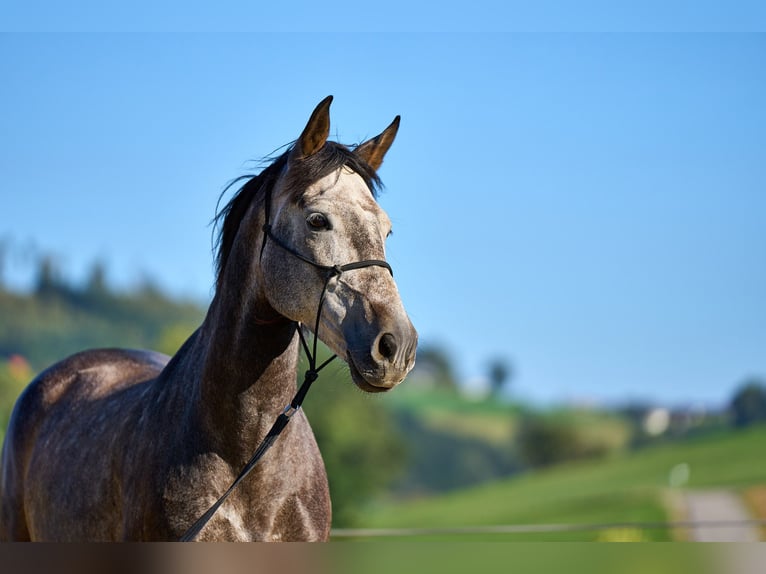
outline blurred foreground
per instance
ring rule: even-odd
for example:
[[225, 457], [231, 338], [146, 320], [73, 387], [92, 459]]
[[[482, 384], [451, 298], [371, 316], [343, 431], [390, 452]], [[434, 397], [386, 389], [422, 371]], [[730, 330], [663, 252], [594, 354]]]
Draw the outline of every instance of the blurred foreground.
[[5, 571], [11, 573], [38, 574], [54, 570], [84, 574], [109, 571], [121, 572], [205, 574], [212, 571], [232, 573], [269, 574], [275, 572], [325, 574], [379, 574], [393, 572], [400, 574], [435, 572], [442, 574], [460, 574], [479, 571], [488, 574], [514, 572], [566, 572], [572, 574], [676, 574], [686, 572], [698, 574], [757, 574], [761, 571], [766, 552], [757, 545], [619, 545], [557, 544], [552, 545], [467, 543], [462, 544], [430, 543], [417, 544], [400, 542], [350, 545], [313, 545], [309, 544], [265, 545], [209, 544], [185, 545], [162, 544], [150, 545], [46, 545], [44, 551], [33, 545], [13, 545], [0, 548], [0, 555]]

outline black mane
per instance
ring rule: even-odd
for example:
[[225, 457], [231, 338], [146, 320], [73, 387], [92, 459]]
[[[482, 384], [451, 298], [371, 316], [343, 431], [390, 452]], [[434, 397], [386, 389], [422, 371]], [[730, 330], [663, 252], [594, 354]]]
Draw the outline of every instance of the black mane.
[[[222, 197], [232, 186], [241, 181], [245, 181], [229, 202], [217, 212], [213, 220], [214, 228], [218, 230], [215, 246], [217, 251], [215, 258], [217, 285], [220, 289], [223, 273], [239, 227], [251, 204], [255, 201], [261, 202], [270, 193], [283, 173], [293, 146], [290, 146], [284, 153], [275, 159], [256, 176], [242, 176], [232, 181], [224, 190]], [[294, 192], [293, 200], [298, 201], [308, 186], [329, 174], [345, 166], [361, 176], [375, 198], [382, 184], [375, 170], [355, 154], [352, 149], [340, 143], [328, 141], [318, 152], [295, 162], [288, 173], [288, 188]]]

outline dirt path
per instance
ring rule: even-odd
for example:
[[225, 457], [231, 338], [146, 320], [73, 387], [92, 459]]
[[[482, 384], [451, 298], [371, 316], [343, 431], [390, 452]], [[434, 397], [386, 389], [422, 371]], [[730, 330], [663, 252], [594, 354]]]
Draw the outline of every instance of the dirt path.
[[[753, 520], [739, 496], [731, 491], [723, 490], [710, 490], [708, 491], [690, 491], [685, 494], [686, 514], [689, 521], [728, 523]], [[749, 524], [737, 525], [712, 524], [697, 526], [689, 531], [690, 540], [702, 542], [752, 542], [760, 540], [759, 531], [756, 525]]]

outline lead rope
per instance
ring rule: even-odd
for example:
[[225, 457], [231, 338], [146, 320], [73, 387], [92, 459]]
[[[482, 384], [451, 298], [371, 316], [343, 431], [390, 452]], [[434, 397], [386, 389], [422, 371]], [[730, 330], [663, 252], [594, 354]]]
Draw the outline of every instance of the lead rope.
[[231, 485], [207, 511], [201, 515], [198, 519], [184, 534], [178, 541], [185, 542], [193, 541], [220, 507], [243, 479], [248, 475], [276, 440], [294, 415], [300, 408], [313, 382], [317, 380], [320, 371], [335, 359], [337, 355], [333, 355], [318, 366], [316, 365], [317, 353], [317, 337], [321, 314], [326, 292], [330, 279], [337, 274], [333, 273], [325, 282], [318, 309], [313, 342], [313, 354], [310, 350], [302, 331], [301, 323], [296, 323], [299, 338], [310, 366], [304, 373], [304, 381], [291, 401], [277, 418], [251, 458], [246, 464]]
[[339, 277], [346, 271], [372, 266], [380, 266], [385, 268], [393, 275], [390, 265], [384, 260], [369, 260], [350, 263], [345, 265], [327, 266], [318, 264], [291, 248], [274, 235], [269, 224], [270, 198], [267, 194], [265, 207], [266, 223], [263, 228], [264, 234], [260, 255], [262, 255], [268, 237], [279, 246], [298, 258], [319, 269], [328, 272], [321, 294], [315, 323], [313, 344], [311, 352], [303, 334], [301, 323], [296, 323], [300, 341], [310, 366], [304, 373], [304, 381], [291, 401], [277, 418], [269, 431], [232, 484], [206, 512], [201, 515], [197, 520], [181, 537], [178, 541], [185, 542], [193, 541], [228, 497], [238, 485], [250, 472], [273, 444], [295, 414], [300, 408], [311, 386], [317, 379], [320, 371], [333, 361], [338, 355], [333, 355], [318, 366], [316, 365], [318, 336], [322, 310], [329, 284], [333, 277]]
[[[309, 368], [305, 371], [303, 383], [290, 403], [285, 408], [283, 412], [278, 416], [273, 425], [256, 450], [251, 458], [231, 485], [220, 497], [184, 534], [178, 541], [189, 542], [194, 540], [219, 508], [238, 485], [251, 471], [276, 440], [293, 416], [300, 408], [313, 382], [317, 380], [319, 372], [337, 357], [334, 355], [316, 367], [316, 354], [312, 356], [308, 351], [308, 346], [302, 333], [302, 327], [299, 323], [297, 327], [300, 339], [309, 361]], [[316, 341], [313, 346], [316, 350]]]

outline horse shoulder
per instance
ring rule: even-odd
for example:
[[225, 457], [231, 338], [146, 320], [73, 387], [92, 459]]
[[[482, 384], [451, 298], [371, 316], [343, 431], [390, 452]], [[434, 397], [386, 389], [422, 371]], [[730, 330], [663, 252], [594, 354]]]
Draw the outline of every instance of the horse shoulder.
[[308, 420], [303, 412], [299, 412], [294, 428], [297, 440], [290, 441], [282, 456], [282, 461], [299, 461], [292, 471], [285, 474], [286, 483], [281, 486], [281, 493], [275, 492], [269, 494], [271, 498], [279, 503], [273, 526], [274, 534], [270, 540], [295, 541], [326, 541], [329, 537], [332, 513], [327, 476], [323, 460]]

